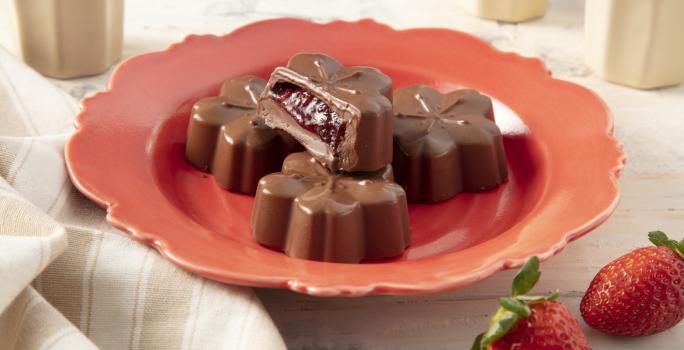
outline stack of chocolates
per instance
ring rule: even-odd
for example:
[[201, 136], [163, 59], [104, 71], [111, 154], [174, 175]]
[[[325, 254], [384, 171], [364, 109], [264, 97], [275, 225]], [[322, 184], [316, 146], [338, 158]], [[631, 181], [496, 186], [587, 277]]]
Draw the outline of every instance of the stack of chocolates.
[[219, 96], [199, 101], [194, 107], [188, 130], [186, 158], [194, 167], [214, 173], [217, 182], [228, 190], [256, 195], [251, 221], [254, 239], [267, 247], [282, 251], [292, 257], [333, 262], [357, 263], [363, 260], [387, 258], [402, 254], [411, 241], [407, 202], [430, 203], [448, 199], [461, 192], [490, 189], [505, 181], [507, 174], [501, 134], [493, 120], [491, 101], [473, 90], [460, 90], [443, 95], [429, 87], [417, 85], [397, 90], [392, 96], [392, 80], [374, 67], [345, 67], [330, 57], [320, 54], [302, 53], [292, 57], [286, 67], [276, 67], [267, 83], [257, 77], [245, 77], [226, 81]]

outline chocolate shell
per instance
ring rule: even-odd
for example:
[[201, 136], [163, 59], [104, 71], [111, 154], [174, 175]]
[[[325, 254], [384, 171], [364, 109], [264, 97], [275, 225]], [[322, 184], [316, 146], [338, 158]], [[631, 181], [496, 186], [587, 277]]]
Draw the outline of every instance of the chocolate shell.
[[218, 184], [231, 191], [249, 194], [254, 194], [260, 178], [267, 174], [279, 171], [285, 157], [289, 154], [303, 149], [295, 139], [281, 131], [271, 129], [257, 116], [256, 109], [257, 98], [262, 91], [266, 83], [263, 79], [252, 76], [247, 76], [225, 81], [219, 96], [202, 99], [194, 105], [188, 128], [186, 146], [186, 160], [200, 170], [213, 173]]
[[459, 90], [443, 94], [429, 87], [421, 85], [414, 85], [394, 91], [394, 150], [393, 165], [397, 182], [406, 190], [408, 201], [414, 203], [431, 203], [448, 199], [461, 192], [476, 192], [494, 188], [506, 180], [508, 173], [504, 151], [502, 135], [494, 120], [491, 100], [474, 90]]
[[388, 165], [374, 172], [358, 173], [333, 173], [306, 152], [290, 154], [284, 161], [282, 172], [268, 175], [261, 179], [257, 190], [251, 223], [255, 240], [264, 245], [284, 252], [291, 257], [332, 262], [357, 263], [365, 259], [379, 259], [400, 255], [410, 243], [410, 231], [407, 204], [404, 190], [392, 180], [392, 167]]
[[392, 84], [391, 79], [375, 68], [365, 67], [345, 67], [330, 57], [322, 54], [302, 53], [292, 57], [286, 67], [279, 67], [275, 69], [260, 99], [259, 112], [269, 126], [284, 130], [300, 141], [317, 160], [332, 170], [339, 171], [373, 171], [383, 168], [392, 161], [392, 111], [391, 96]]

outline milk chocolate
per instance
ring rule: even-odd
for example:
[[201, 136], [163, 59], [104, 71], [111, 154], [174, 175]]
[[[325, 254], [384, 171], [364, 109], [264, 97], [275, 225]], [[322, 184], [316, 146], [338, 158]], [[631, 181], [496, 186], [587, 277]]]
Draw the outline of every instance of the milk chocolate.
[[494, 120], [491, 100], [474, 90], [459, 90], [443, 94], [429, 87], [421, 85], [414, 85], [394, 91], [394, 128], [393, 132], [394, 148], [393, 165], [397, 181], [406, 191], [409, 202], [424, 203], [436, 202], [448, 199], [461, 192], [475, 192], [490, 189], [497, 186], [506, 180], [508, 173], [504, 151], [502, 135]]
[[257, 116], [256, 109], [257, 100], [266, 83], [263, 79], [251, 75], [225, 81], [219, 96], [200, 100], [193, 107], [187, 133], [186, 158], [189, 163], [200, 170], [213, 173], [218, 184], [231, 191], [254, 195], [259, 179], [266, 174], [279, 171], [283, 160], [289, 153], [303, 150], [299, 143], [284, 132], [271, 129]]
[[365, 67], [345, 67], [330, 57], [322, 54], [304, 53], [292, 57], [286, 67], [276, 67], [260, 99], [259, 113], [270, 127], [284, 130], [300, 141], [317, 160], [332, 170], [339, 171], [375, 171], [384, 167], [392, 161], [392, 113], [391, 96], [392, 84], [391, 79], [375, 68]]
[[251, 219], [254, 238], [263, 245], [282, 251], [291, 257], [332, 262], [356, 263], [366, 259], [378, 259], [400, 255], [410, 243], [410, 233], [406, 197], [403, 189], [392, 181], [392, 167], [388, 165], [374, 172], [354, 173], [335, 173], [322, 165], [306, 151], [289, 155], [285, 160], [281, 172], [268, 175], [260, 180]]

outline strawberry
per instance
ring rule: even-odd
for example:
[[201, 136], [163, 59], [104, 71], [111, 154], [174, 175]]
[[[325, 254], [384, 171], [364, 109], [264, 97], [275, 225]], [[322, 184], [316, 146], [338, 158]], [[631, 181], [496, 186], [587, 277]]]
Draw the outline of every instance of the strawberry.
[[500, 307], [490, 321], [488, 330], [478, 336], [470, 350], [562, 350], [566, 349], [581, 350], [587, 350], [591, 349], [577, 321], [561, 303], [555, 301], [559, 295], [557, 291], [547, 296], [530, 296], [524, 295], [532, 289], [539, 279], [540, 275], [538, 257], [532, 257], [523, 266], [513, 280], [512, 296], [499, 299]]
[[611, 262], [600, 270], [591, 283], [580, 304], [580, 311], [587, 324], [596, 329], [610, 334], [626, 336], [643, 336], [661, 332], [676, 325], [684, 316], [684, 240], [678, 242], [670, 239], [661, 231], [649, 232], [649, 239], [655, 246], [637, 249]]

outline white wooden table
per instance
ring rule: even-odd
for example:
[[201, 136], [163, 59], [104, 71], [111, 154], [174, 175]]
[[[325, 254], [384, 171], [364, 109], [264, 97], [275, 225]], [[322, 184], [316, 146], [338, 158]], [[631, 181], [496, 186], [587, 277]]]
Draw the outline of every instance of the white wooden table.
[[[191, 33], [225, 33], [246, 23], [266, 18], [292, 16], [322, 21], [340, 18], [351, 20], [370, 17], [398, 28], [419, 27], [442, 27], [456, 29], [476, 35], [501, 49], [543, 59], [554, 76], [583, 85], [595, 91], [607, 102], [615, 115], [615, 134], [624, 144], [630, 159], [621, 179], [622, 200], [615, 214], [603, 225], [583, 238], [571, 244], [560, 254], [542, 264], [543, 276], [537, 292], [561, 289], [561, 300], [579, 317], [578, 305], [582, 295], [592, 277], [604, 264], [634, 248], [648, 244], [646, 232], [659, 228], [681, 239], [684, 233], [684, 86], [650, 91], [640, 91], [607, 83], [593, 76], [582, 60], [582, 22], [583, 2], [576, 0], [553, 0], [547, 15], [541, 20], [515, 25], [482, 20], [469, 15], [460, 8], [457, 0], [385, 1], [357, 0], [352, 1], [248, 0], [195, 0], [191, 1], [131, 0], [126, 3], [125, 56], [161, 49]], [[483, 329], [489, 316], [497, 307], [497, 298], [507, 293], [513, 270], [500, 273], [477, 285], [444, 294], [414, 297], [374, 297], [354, 299], [325, 299], [308, 297], [281, 290], [257, 290], [291, 349], [468, 349], [475, 334]], [[684, 322], [676, 327], [659, 335], [638, 339], [608, 337], [584, 327], [594, 349], [684, 349]], [[76, 98], [104, 89], [108, 74], [56, 83]]]

